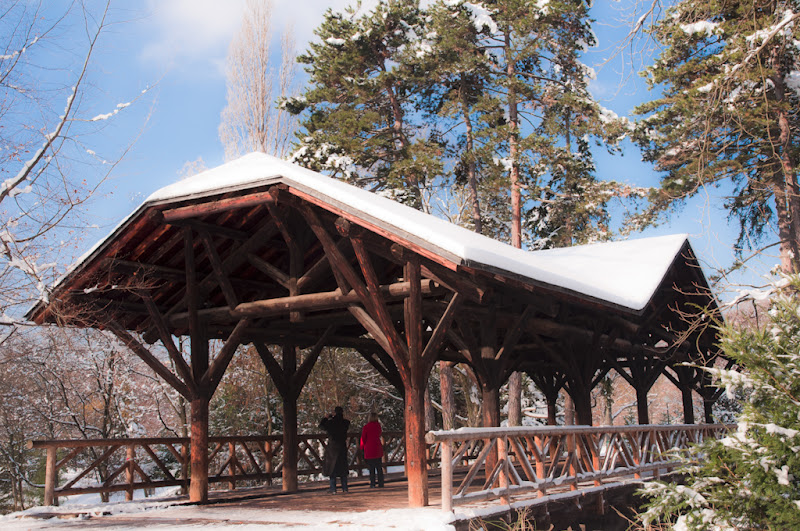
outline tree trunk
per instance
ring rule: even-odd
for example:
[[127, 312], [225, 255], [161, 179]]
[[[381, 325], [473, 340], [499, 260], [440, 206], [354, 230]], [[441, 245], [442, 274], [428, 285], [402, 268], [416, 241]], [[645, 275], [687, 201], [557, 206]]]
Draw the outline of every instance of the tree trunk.
[[462, 95], [461, 102], [462, 112], [464, 119], [466, 140], [465, 153], [468, 158], [466, 163], [467, 171], [467, 180], [470, 193], [470, 199], [472, 206], [472, 215], [474, 230], [477, 234], [482, 234], [482, 222], [478, 190], [478, 184], [473, 149], [473, 130], [465, 88], [466, 82], [464, 74], [461, 75]]
[[[778, 115], [778, 121], [780, 152], [780, 174], [775, 179], [779, 184], [774, 192], [779, 227], [781, 263], [781, 267], [784, 273], [790, 274], [798, 272], [800, 262], [800, 188], [797, 181], [795, 162], [791, 156], [792, 144], [792, 133], [789, 119], [785, 110], [781, 109]], [[783, 76], [774, 76], [772, 79], [775, 85], [775, 93], [779, 102], [785, 102], [786, 84]]]

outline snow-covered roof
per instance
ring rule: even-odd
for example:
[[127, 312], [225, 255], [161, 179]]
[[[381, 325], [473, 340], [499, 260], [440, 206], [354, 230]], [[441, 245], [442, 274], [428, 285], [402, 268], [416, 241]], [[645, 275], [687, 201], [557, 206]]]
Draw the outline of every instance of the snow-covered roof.
[[280, 182], [303, 192], [369, 223], [386, 229], [423, 248], [464, 266], [510, 274], [561, 288], [634, 310], [642, 310], [651, 299], [677, 255], [687, 241], [687, 235], [681, 234], [538, 251], [521, 250], [351, 185], [262, 153], [251, 154], [162, 188], [148, 197], [143, 206], [195, 199]]

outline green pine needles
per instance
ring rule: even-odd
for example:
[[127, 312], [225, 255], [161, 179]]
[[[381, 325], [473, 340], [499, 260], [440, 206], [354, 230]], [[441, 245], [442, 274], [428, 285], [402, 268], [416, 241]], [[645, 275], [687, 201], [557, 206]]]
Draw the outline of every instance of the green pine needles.
[[777, 530], [800, 529], [800, 276], [791, 276], [776, 283], [764, 325], [721, 327], [723, 355], [739, 365], [739, 370], [709, 369], [718, 384], [725, 387], [729, 396], [742, 391], [747, 398], [736, 429], [723, 439], [707, 441], [684, 454], [686, 479], [683, 484], [656, 482], [648, 483], [642, 492], [651, 499], [640, 519], [646, 529], [669, 527], [678, 530], [741, 530], [760, 529]]

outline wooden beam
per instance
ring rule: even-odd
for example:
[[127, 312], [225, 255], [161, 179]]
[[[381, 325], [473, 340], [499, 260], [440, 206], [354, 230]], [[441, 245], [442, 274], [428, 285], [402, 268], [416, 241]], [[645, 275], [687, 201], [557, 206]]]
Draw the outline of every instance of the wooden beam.
[[249, 320], [245, 318], [239, 321], [234, 329], [202, 378], [201, 383], [201, 387], [207, 387], [210, 391], [209, 396], [212, 396], [223, 376], [236, 350], [241, 343], [241, 340], [249, 324]]
[[241, 196], [224, 199], [209, 200], [208, 202], [164, 210], [161, 212], [166, 223], [170, 223], [174, 221], [178, 221], [250, 207], [267, 203], [274, 203], [275, 199], [271, 192], [259, 192]]
[[174, 221], [169, 224], [179, 228], [188, 227], [192, 228], [198, 232], [206, 232], [229, 239], [239, 241], [245, 241], [249, 238], [249, 234], [247, 232], [197, 220], [193, 219], [188, 219], [180, 221]]
[[290, 388], [288, 380], [284, 373], [283, 369], [274, 357], [265, 344], [261, 343], [254, 343], [254, 345], [271, 378], [282, 398], [288, 397]]
[[431, 336], [428, 341], [422, 354], [422, 359], [430, 359], [434, 358], [440, 349], [449, 331], [455, 315], [461, 305], [463, 298], [459, 293], [454, 293], [445, 311], [439, 319], [437, 324]]
[[379, 349], [355, 348], [369, 364], [380, 374], [402, 395], [405, 391], [402, 379], [393, 359], [382, 349], [378, 348]]
[[382, 348], [391, 355], [392, 351], [392, 347], [381, 326], [377, 324], [365, 309], [355, 304], [351, 304], [348, 309], [351, 313]]
[[149, 293], [143, 293], [141, 296], [146, 306], [163, 345], [167, 351], [183, 381], [188, 385], [194, 395], [198, 390], [192, 377], [191, 369], [184, 359], [182, 354], [175, 345], [171, 334], [163, 317]]
[[285, 273], [265, 260], [252, 253], [248, 253], [247, 258], [250, 264], [279, 284], [284, 288], [289, 289], [291, 282], [291, 278]]
[[[351, 238], [352, 245], [367, 285], [365, 290], [357, 290], [362, 298], [362, 302], [372, 315], [383, 331], [391, 347], [390, 353], [399, 367], [403, 366], [408, 367], [409, 353], [408, 346], [403, 341], [399, 335], [393, 321], [386, 308], [385, 301], [380, 292], [379, 280], [373, 266], [372, 261], [361, 239]], [[419, 277], [417, 276], [414, 283], [411, 279], [409, 296], [414, 295], [419, 288]], [[420, 348], [418, 354], [422, 353]]]
[[292, 386], [296, 393], [295, 400], [298, 396], [306, 382], [306, 381], [322, 350], [327, 344], [327, 342], [335, 330], [335, 326], [329, 326], [312, 348], [291, 378]]
[[[307, 269], [297, 281], [298, 292], [302, 293], [316, 285], [323, 277], [325, 273], [331, 272], [330, 264], [327, 255], [323, 253], [323, 256]], [[335, 244], [342, 254], [345, 253], [349, 243], [347, 239], [341, 239]]]
[[218, 283], [222, 291], [229, 306], [233, 307], [238, 304], [238, 298], [223, 267], [222, 262], [217, 251], [210, 234], [204, 231], [199, 234], [206, 249], [207, 254]]
[[[269, 222], [260, 226], [247, 241], [231, 249], [223, 262], [223, 267], [226, 274], [228, 274], [246, 261], [246, 255], [256, 248], [264, 245], [276, 235], [278, 231], [273, 223]], [[182, 295], [165, 314], [169, 316], [183, 309], [184, 305], [188, 305], [187, 294]], [[200, 281], [199, 286], [202, 289], [209, 289], [217, 278], [213, 273], [208, 275]], [[187, 226], [183, 231], [189, 230]]]
[[[353, 290], [347, 293], [342, 293], [341, 289], [328, 292], [307, 294], [241, 303], [234, 308], [222, 307], [199, 310], [198, 315], [204, 319], [211, 321], [236, 319], [246, 317], [265, 317], [286, 314], [293, 311], [318, 311], [348, 307], [352, 304], [362, 302], [361, 296]], [[411, 289], [409, 282], [400, 282], [379, 287], [381, 293], [385, 294], [386, 300], [395, 300], [407, 297]], [[172, 326], [185, 326], [189, 316], [187, 312], [177, 313], [170, 317], [169, 321]], [[435, 282], [426, 279], [421, 282], [420, 288], [425, 295], [436, 293], [439, 289]]]
[[194, 399], [194, 394], [185, 383], [174, 374], [146, 348], [138, 341], [125, 329], [115, 322], [108, 320], [103, 325], [114, 334], [124, 344], [168, 384], [185, 398], [190, 401]]
[[524, 331], [528, 321], [536, 311], [532, 305], [528, 305], [523, 312], [519, 316], [511, 328], [506, 331], [504, 342], [501, 347], [497, 352], [495, 356], [495, 360], [499, 360], [505, 355], [510, 354], [519, 340], [523, 331]]

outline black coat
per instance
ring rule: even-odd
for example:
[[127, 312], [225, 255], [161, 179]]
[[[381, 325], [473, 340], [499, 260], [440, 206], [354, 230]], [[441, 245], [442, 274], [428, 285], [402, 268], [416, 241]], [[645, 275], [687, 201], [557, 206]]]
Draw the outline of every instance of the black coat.
[[320, 427], [328, 433], [329, 437], [325, 452], [322, 470], [324, 475], [329, 476], [345, 476], [348, 472], [347, 445], [347, 434], [351, 422], [340, 415], [338, 415], [323, 418], [320, 422]]

